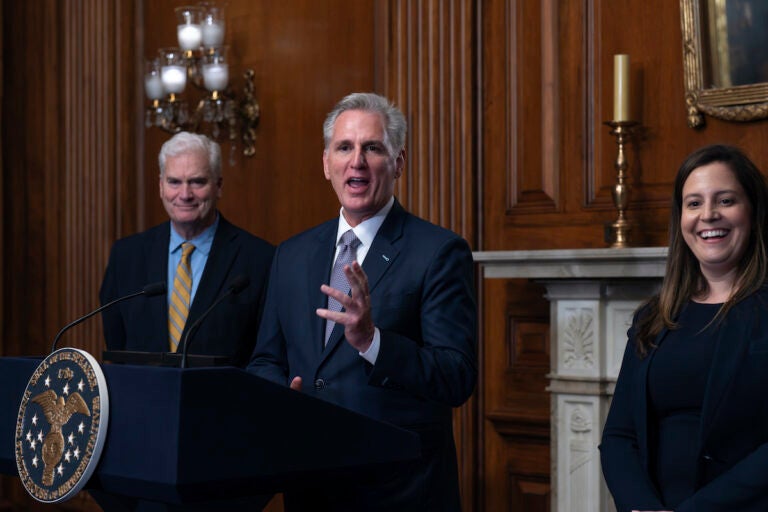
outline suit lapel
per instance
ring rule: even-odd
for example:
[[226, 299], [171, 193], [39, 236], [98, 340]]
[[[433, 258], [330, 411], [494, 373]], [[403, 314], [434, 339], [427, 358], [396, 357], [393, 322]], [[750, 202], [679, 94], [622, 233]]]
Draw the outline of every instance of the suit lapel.
[[[157, 229], [154, 235], [146, 246], [144, 256], [148, 270], [147, 283], [154, 283], [159, 282], [168, 283], [168, 260], [170, 237], [170, 223], [166, 222]], [[151, 307], [146, 308], [147, 317], [145, 320], [149, 326], [146, 332], [153, 333], [163, 333], [162, 337], [157, 337], [157, 345], [153, 347], [156, 351], [163, 352], [168, 351], [168, 303], [167, 294], [160, 300], [156, 301], [162, 306], [158, 308]]]
[[407, 214], [396, 200], [393, 207], [378, 232], [367, 255], [363, 265], [363, 269], [368, 277], [369, 291], [371, 295], [383, 276], [398, 256], [400, 251], [396, 244], [403, 234], [403, 226]]
[[[335, 252], [336, 235], [338, 230], [338, 220], [328, 222], [318, 230], [314, 252], [308, 251], [309, 262], [306, 267], [308, 272], [307, 281], [309, 285], [307, 292], [309, 294], [311, 307], [309, 312], [310, 316], [309, 322], [311, 338], [311, 345], [315, 361], [325, 349], [325, 320], [318, 316], [315, 311], [318, 308], [327, 308], [327, 296], [320, 289], [320, 285], [329, 283], [331, 269]], [[332, 341], [337, 334], [340, 326], [337, 324], [331, 336]], [[327, 347], [331, 347], [330, 341]], [[343, 328], [339, 331], [343, 333]]]
[[209, 255], [189, 312], [184, 331], [218, 298], [227, 282], [228, 275], [233, 262], [239, 251], [239, 245], [237, 241], [237, 233], [224, 218], [220, 217]]
[[637, 394], [635, 397], [635, 403], [638, 404], [636, 426], [639, 430], [638, 434], [638, 438], [641, 445], [640, 448], [645, 454], [645, 460], [648, 460], [648, 445], [649, 441], [648, 424], [648, 402], [649, 398], [648, 385], [648, 374], [650, 366], [658, 348], [668, 333], [668, 329], [664, 328], [654, 339], [653, 347], [645, 358], [642, 359], [641, 364], [638, 370], [637, 380], [639, 385], [635, 387]]

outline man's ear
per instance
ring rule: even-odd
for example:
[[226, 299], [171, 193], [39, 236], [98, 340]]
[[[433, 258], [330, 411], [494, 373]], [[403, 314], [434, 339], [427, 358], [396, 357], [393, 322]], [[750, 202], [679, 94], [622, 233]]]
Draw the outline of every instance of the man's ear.
[[326, 148], [323, 152], [322, 160], [323, 162], [323, 167], [324, 173], [326, 180], [330, 180], [330, 174], [328, 162], [328, 151]]
[[395, 159], [395, 171], [394, 176], [396, 179], [401, 176], [404, 168], [406, 156], [406, 152], [404, 148]]

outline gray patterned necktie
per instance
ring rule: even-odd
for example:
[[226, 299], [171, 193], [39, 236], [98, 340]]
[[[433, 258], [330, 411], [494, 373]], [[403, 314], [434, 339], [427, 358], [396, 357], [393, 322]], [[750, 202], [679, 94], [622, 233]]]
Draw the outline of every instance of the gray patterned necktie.
[[[344, 266], [352, 264], [356, 257], [356, 249], [361, 243], [352, 230], [350, 229], [343, 234], [341, 238], [342, 247], [340, 249], [333, 268], [330, 281], [330, 286], [347, 294], [350, 292], [350, 286], [343, 270]], [[332, 297], [328, 297], [327, 310], [338, 312], [342, 310], [342, 305]], [[327, 344], [336, 322], [327, 319], [326, 323], [325, 344]]]

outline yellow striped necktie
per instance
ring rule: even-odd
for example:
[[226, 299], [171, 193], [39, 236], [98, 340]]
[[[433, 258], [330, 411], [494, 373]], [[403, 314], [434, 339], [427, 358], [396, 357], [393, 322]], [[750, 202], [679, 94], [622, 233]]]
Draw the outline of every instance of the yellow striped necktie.
[[194, 244], [185, 241], [182, 245], [182, 252], [181, 259], [177, 267], [169, 307], [169, 315], [168, 322], [170, 351], [176, 353], [188, 315], [191, 300], [192, 280], [192, 274], [190, 261], [191, 255], [195, 248]]

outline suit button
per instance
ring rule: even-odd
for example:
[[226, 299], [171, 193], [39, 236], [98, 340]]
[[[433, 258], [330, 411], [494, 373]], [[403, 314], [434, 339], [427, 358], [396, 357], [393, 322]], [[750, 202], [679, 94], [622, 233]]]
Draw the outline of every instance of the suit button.
[[319, 378], [315, 380], [314, 385], [315, 389], [317, 390], [321, 390], [325, 388], [326, 384], [324, 380], [320, 378]]

